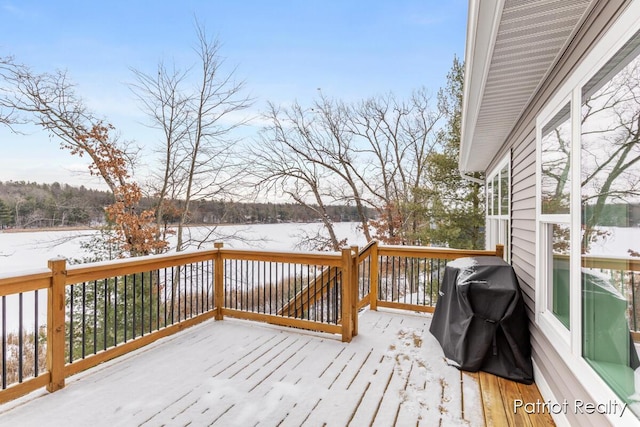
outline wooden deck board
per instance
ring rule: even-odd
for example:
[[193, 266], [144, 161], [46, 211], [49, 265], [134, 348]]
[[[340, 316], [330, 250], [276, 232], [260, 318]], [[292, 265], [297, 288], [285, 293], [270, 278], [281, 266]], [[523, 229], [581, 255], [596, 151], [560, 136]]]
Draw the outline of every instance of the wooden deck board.
[[343, 343], [336, 337], [239, 320], [209, 321], [70, 378], [65, 389], [52, 394], [36, 393], [0, 406], [0, 419], [8, 425], [35, 426], [50, 424], [97, 425], [95, 419], [107, 425], [178, 426], [190, 425], [251, 426], [387, 426], [391, 425], [450, 426], [498, 426], [503, 425], [552, 426], [551, 417], [529, 417], [522, 413], [513, 413], [513, 398], [531, 401], [540, 398], [536, 387], [510, 382], [485, 373], [469, 374], [447, 365], [437, 341], [428, 331], [431, 315], [392, 311], [366, 312], [360, 316], [360, 334], [349, 343]]

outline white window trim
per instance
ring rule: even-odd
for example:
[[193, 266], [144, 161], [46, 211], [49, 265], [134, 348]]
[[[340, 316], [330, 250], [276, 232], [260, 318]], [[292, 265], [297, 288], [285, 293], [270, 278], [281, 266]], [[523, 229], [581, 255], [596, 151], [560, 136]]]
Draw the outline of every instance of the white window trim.
[[[571, 328], [569, 341], [558, 343], [554, 325], [545, 325], [548, 319], [541, 308], [546, 306], [545, 300], [541, 301], [540, 266], [541, 245], [540, 240], [540, 158], [539, 147], [541, 135], [541, 125], [552, 118], [551, 112], [557, 112], [570, 98], [572, 107], [571, 119], [572, 125], [572, 141], [579, 141], [581, 136], [579, 127], [580, 117], [580, 108], [573, 108], [574, 104], [581, 107], [581, 89], [632, 36], [640, 30], [640, 1], [633, 1], [577, 67], [548, 103], [536, 120], [536, 237], [536, 305], [535, 322], [565, 360], [569, 368], [590, 394], [595, 402], [605, 402], [619, 399], [604, 381], [588, 364], [582, 356], [581, 286], [575, 286], [575, 277], [581, 273], [581, 259], [580, 236], [573, 230], [579, 230], [581, 226], [580, 209], [580, 179], [572, 179], [571, 216], [571, 259], [570, 280], [572, 285], [570, 306], [571, 314]], [[613, 425], [640, 425], [640, 420], [630, 411], [625, 411], [623, 416], [610, 414], [605, 415]], [[580, 143], [572, 143], [571, 157], [572, 176], [580, 177]]]
[[[509, 232], [507, 236], [504, 236], [505, 256], [507, 262], [510, 262], [511, 234], [512, 179], [511, 162], [511, 149], [497, 165], [496, 165], [486, 177], [485, 192], [485, 200], [487, 200], [485, 222], [486, 228], [485, 237], [487, 250], [491, 250], [495, 249], [495, 244], [491, 245], [489, 240], [490, 232], [494, 231], [490, 228], [491, 220], [506, 221]], [[499, 197], [498, 208], [499, 214], [489, 214], [488, 197], [488, 183], [493, 181], [493, 178], [501, 172], [506, 167], [509, 178], [509, 188], [507, 189], [509, 198], [508, 214], [502, 214], [502, 199]], [[494, 188], [493, 191], [494, 196], [502, 193]], [[498, 183], [501, 190], [502, 180], [499, 179]], [[498, 230], [499, 234], [502, 231]]]
[[[557, 99], [541, 112], [536, 121], [536, 222], [535, 226], [536, 244], [536, 259], [535, 322], [560, 354], [566, 354], [570, 352], [571, 333], [548, 308], [549, 291], [549, 283], [541, 278], [548, 276], [549, 266], [543, 252], [547, 248], [545, 230], [545, 224], [564, 223], [571, 226], [571, 221], [568, 214], [543, 214], [541, 209], [542, 201], [542, 172], [541, 168], [542, 162], [541, 142], [542, 138], [542, 129], [550, 121], [570, 102], [569, 96], [557, 97]], [[571, 329], [575, 328], [575, 322], [573, 317], [574, 309], [570, 299], [570, 321]], [[570, 271], [569, 283], [573, 283], [573, 272]], [[571, 168], [572, 174], [574, 165], [572, 161]], [[575, 157], [572, 151], [571, 158]], [[573, 108], [571, 108], [571, 114], [573, 114]], [[572, 141], [574, 136], [572, 132]]]

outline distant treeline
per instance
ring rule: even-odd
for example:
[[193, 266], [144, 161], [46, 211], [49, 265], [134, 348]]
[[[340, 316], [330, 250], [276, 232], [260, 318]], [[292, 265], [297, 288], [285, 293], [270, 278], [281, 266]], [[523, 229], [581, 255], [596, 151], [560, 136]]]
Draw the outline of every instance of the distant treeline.
[[[33, 182], [16, 181], [0, 182], [0, 228], [31, 228], [77, 226], [95, 226], [105, 223], [104, 208], [115, 200], [110, 192], [97, 190], [57, 183], [49, 184], [41, 184]], [[271, 203], [254, 203], [213, 200], [191, 201], [189, 216], [189, 224], [220, 224], [299, 222], [313, 222], [319, 220], [318, 215], [311, 209], [300, 205]], [[342, 206], [328, 206], [328, 212], [334, 222], [347, 221], [358, 221], [356, 207]], [[152, 206], [152, 199], [143, 199], [140, 208], [145, 209]]]

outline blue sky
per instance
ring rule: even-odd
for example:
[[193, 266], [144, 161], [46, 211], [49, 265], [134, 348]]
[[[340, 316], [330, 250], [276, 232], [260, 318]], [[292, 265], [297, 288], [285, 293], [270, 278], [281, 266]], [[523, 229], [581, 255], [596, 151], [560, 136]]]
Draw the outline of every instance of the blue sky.
[[[258, 115], [268, 101], [284, 105], [296, 100], [304, 105], [310, 103], [320, 87], [325, 96], [351, 101], [391, 92], [403, 98], [422, 85], [434, 93], [443, 86], [454, 56], [464, 57], [467, 0], [439, 0], [349, 1], [345, 0], [251, 1], [145, 1], [131, 0], [123, 2], [0, 0], [0, 56], [11, 55], [41, 72], [65, 69], [78, 86], [77, 90], [95, 112], [114, 124], [123, 136], [148, 149], [155, 143], [155, 136], [144, 124], [145, 119], [126, 84], [134, 82], [130, 67], [152, 74], [161, 59], [186, 67], [194, 62], [192, 48], [195, 44], [194, 19], [198, 19], [209, 35], [216, 36], [222, 43], [221, 53], [229, 67], [237, 66], [236, 76], [246, 81], [247, 90], [256, 100], [252, 112]], [[43, 131], [26, 136], [13, 135], [0, 127], [0, 181], [25, 180], [41, 182], [90, 183], [84, 175], [73, 172], [86, 170], [86, 165], [58, 147]]]

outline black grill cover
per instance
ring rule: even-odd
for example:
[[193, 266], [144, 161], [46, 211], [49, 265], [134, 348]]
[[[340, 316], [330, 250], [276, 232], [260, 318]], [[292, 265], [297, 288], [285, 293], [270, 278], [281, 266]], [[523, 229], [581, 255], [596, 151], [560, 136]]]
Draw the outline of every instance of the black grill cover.
[[462, 258], [451, 262], [447, 265], [441, 286], [440, 293], [431, 324], [430, 331], [440, 343], [446, 357], [461, 369], [474, 372], [480, 370], [526, 384], [533, 383], [533, 373], [527, 315], [516, 275], [510, 265], [498, 257], [488, 256], [484, 257]]

